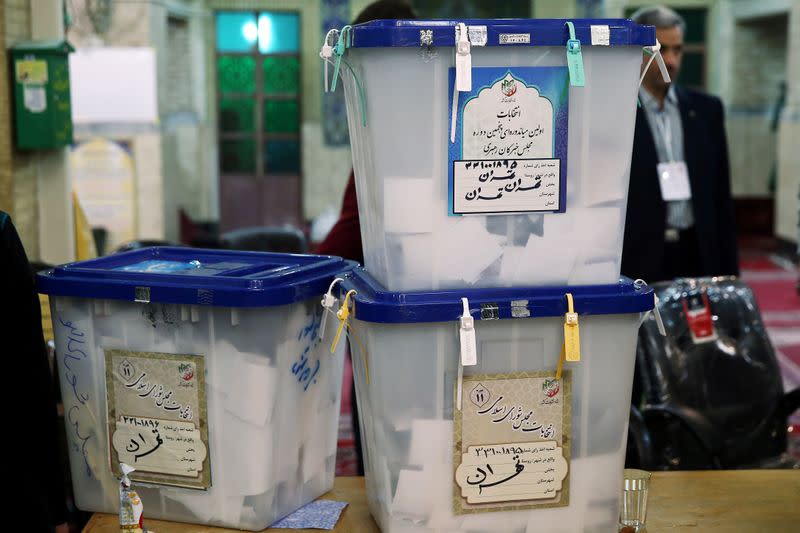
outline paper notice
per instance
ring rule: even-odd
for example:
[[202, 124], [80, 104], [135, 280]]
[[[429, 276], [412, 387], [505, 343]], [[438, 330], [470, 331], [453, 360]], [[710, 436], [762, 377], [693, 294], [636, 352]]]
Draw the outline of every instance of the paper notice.
[[522, 501], [554, 498], [562, 488], [563, 481], [567, 473], [567, 463], [561, 447], [554, 441], [540, 441], [484, 446], [470, 446], [462, 456], [462, 462], [456, 471], [456, 481], [462, 490], [462, 496], [471, 504], [497, 502]]
[[465, 376], [463, 380], [464, 399], [462, 411], [455, 411], [454, 430], [454, 476], [453, 512], [457, 514], [566, 506], [569, 502], [569, 467], [571, 432], [571, 374], [566, 370], [559, 381], [552, 372]]
[[125, 350], [105, 349], [106, 377], [111, 463], [117, 466], [121, 461], [137, 468], [131, 476], [134, 480], [184, 487], [207, 488], [211, 486], [209, 459], [204, 357], [198, 355], [137, 352]]

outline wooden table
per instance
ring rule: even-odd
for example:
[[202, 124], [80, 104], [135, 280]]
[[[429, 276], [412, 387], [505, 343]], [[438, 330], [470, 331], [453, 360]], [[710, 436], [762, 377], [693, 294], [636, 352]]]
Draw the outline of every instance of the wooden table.
[[[756, 533], [800, 532], [800, 471], [786, 470], [750, 470], [740, 471], [659, 472], [653, 474], [648, 504], [647, 533], [711, 532]], [[334, 489], [322, 497], [349, 502], [334, 531], [341, 533], [378, 533], [379, 530], [369, 514], [364, 493], [364, 480], [360, 477], [338, 477]], [[219, 528], [146, 519], [146, 525], [157, 533], [233, 533], [239, 530]], [[117, 516], [98, 513], [94, 515], [85, 528], [83, 533], [119, 533]], [[268, 529], [270, 531], [318, 533], [322, 530]]]

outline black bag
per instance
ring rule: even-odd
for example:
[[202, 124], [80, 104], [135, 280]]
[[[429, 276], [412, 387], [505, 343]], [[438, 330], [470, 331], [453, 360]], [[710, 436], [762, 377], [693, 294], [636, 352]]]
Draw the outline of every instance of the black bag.
[[787, 443], [787, 418], [800, 404], [800, 388], [784, 395], [780, 370], [773, 348], [765, 330], [753, 293], [747, 285], [735, 277], [684, 279], [655, 285], [666, 336], [660, 335], [654, 314], [644, 320], [639, 332], [627, 465], [651, 469], [701, 469], [769, 466], [776, 467], [794, 465], [785, 454]]

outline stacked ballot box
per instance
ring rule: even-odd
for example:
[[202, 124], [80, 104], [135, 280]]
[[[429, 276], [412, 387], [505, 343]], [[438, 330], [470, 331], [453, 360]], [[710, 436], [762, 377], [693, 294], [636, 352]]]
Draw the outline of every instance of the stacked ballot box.
[[76, 506], [85, 511], [116, 512], [118, 508], [119, 462], [136, 468], [131, 477], [148, 517], [258, 531], [333, 488], [343, 365], [343, 345], [331, 355], [332, 327], [323, 333], [320, 299], [330, 283], [349, 263], [330, 257], [155, 248], [60, 267], [39, 277], [40, 290], [50, 295], [72, 477]]
[[341, 80], [346, 100], [365, 266], [350, 273], [339, 291], [354, 298], [351, 339], [370, 510], [383, 531], [391, 533], [610, 532], [616, 529], [638, 323], [655, 302], [647, 286], [619, 277], [642, 50], [655, 45], [655, 30], [624, 20], [503, 20], [453, 21], [376, 21], [344, 28], [322, 47], [321, 56], [333, 66], [333, 87]]
[[476, 287], [603, 284], [615, 282], [619, 276], [642, 46], [655, 44], [653, 29], [622, 20], [574, 21], [580, 52], [582, 87], [567, 65], [570, 55], [565, 47], [570, 35], [564, 20], [482, 20], [466, 22], [471, 62], [469, 86], [458, 90], [460, 82], [453, 47], [459, 35], [458, 24], [441, 21], [374, 21], [351, 29], [352, 47], [346, 49], [340, 70], [346, 98], [365, 266], [387, 289], [400, 291]]
[[[389, 292], [361, 268], [348, 273], [342, 291], [356, 290], [351, 342], [370, 512], [384, 532], [450, 532], [479, 533], [590, 532], [615, 532], [626, 447], [626, 436], [638, 326], [642, 315], [654, 307], [653, 289], [624, 280], [612, 285], [573, 288], [574, 308], [580, 317], [581, 361], [565, 363], [560, 378], [553, 375], [564, 338], [565, 287], [529, 289], [481, 289], [410, 293]], [[477, 343], [475, 365], [461, 366], [463, 348], [458, 337], [463, 298], [467, 298]]]

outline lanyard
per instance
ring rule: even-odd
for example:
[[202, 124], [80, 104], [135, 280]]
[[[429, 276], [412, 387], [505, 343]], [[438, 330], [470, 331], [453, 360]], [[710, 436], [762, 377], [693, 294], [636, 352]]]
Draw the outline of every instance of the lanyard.
[[662, 137], [666, 149], [668, 162], [674, 162], [674, 156], [672, 144], [671, 124], [666, 110], [654, 114], [655, 120]]

